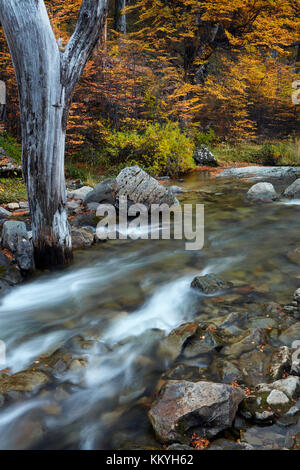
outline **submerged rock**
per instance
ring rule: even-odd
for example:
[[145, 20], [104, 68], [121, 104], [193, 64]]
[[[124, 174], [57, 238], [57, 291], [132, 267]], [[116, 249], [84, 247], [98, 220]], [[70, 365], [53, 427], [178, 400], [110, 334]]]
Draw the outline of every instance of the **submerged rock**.
[[299, 198], [300, 196], [300, 178], [298, 178], [289, 186], [288, 186], [284, 192], [284, 196], [288, 198]]
[[233, 287], [233, 283], [225, 281], [218, 277], [213, 274], [209, 274], [204, 276], [196, 276], [192, 282], [191, 285], [192, 288], [196, 289], [204, 294], [215, 294], [221, 291], [227, 290]]
[[166, 190], [155, 178], [153, 178], [140, 168], [137, 165], [132, 167], [127, 167], [120, 172], [116, 179], [116, 198], [125, 198], [134, 203], [141, 203], [147, 205], [148, 207], [152, 204], [162, 204], [164, 203], [170, 206], [179, 204], [174, 195]]
[[243, 391], [238, 387], [234, 387], [229, 385], [207, 382], [169, 381], [163, 387], [158, 398], [149, 411], [149, 417], [158, 438], [161, 442], [170, 442], [174, 441], [185, 442], [186, 440], [185, 434], [191, 429], [195, 430], [203, 437], [212, 437], [216, 435], [221, 431], [231, 426], [237, 411], [239, 404], [245, 396]]
[[278, 199], [279, 197], [275, 190], [274, 186], [270, 183], [263, 182], [255, 184], [251, 187], [247, 193], [247, 199], [252, 201], [259, 202], [271, 202]]
[[300, 167], [288, 167], [280, 166], [276, 167], [248, 166], [249, 167], [234, 168], [226, 169], [219, 173], [216, 177], [220, 178], [224, 177], [227, 178], [231, 177], [246, 178], [253, 177], [251, 176], [270, 178], [292, 178], [300, 176]]
[[194, 159], [196, 163], [196, 164], [200, 165], [211, 166], [215, 167], [219, 165], [216, 159], [212, 153], [205, 145], [202, 145], [194, 151]]
[[36, 391], [49, 382], [50, 380], [49, 376], [42, 372], [37, 370], [27, 370], [25, 371], [19, 372], [10, 376], [5, 376], [0, 378], [0, 393], [5, 394], [12, 392], [31, 392]]

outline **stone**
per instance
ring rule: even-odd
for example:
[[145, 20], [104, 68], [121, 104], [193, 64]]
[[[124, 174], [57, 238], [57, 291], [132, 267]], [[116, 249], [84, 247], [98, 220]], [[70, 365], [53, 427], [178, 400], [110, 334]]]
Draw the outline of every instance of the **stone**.
[[203, 354], [209, 353], [213, 351], [220, 351], [224, 345], [224, 343], [218, 335], [213, 331], [208, 328], [207, 329], [199, 328], [196, 333], [193, 337], [189, 339], [184, 347], [183, 356], [187, 359], [193, 358]]
[[0, 148], [0, 177], [11, 177], [22, 176], [22, 170], [21, 165], [20, 165], [12, 158], [5, 152], [3, 148]]
[[19, 204], [20, 209], [27, 210], [29, 209], [29, 203], [26, 201], [20, 201]]
[[168, 187], [168, 191], [173, 194], [180, 194], [184, 193], [184, 190], [180, 187], [175, 185], [171, 185], [173, 186]]
[[69, 212], [72, 212], [80, 207], [80, 203], [79, 203], [75, 200], [70, 200], [72, 201], [67, 201], [66, 206]]
[[166, 204], [170, 206], [179, 204], [175, 196], [166, 190], [166, 188], [140, 168], [136, 166], [124, 168], [119, 174], [116, 179], [116, 199], [125, 198], [133, 203], [141, 203], [150, 208], [151, 204]]
[[269, 371], [270, 375], [273, 380], [277, 380], [282, 378], [284, 373], [286, 373], [290, 371], [291, 367], [291, 351], [288, 347], [284, 346], [282, 346], [279, 350], [272, 354], [271, 363]]
[[298, 303], [300, 303], [300, 288], [298, 288], [294, 293], [294, 297], [293, 295], [294, 300]]
[[233, 283], [225, 281], [218, 277], [213, 274], [209, 274], [204, 276], [196, 276], [191, 283], [191, 287], [204, 294], [215, 294], [221, 291], [227, 290], [233, 287]]
[[279, 339], [281, 343], [287, 346], [291, 347], [293, 342], [299, 340], [300, 338], [300, 322], [297, 322], [292, 325], [281, 332]]
[[73, 248], [80, 248], [90, 246], [93, 244], [94, 240], [94, 234], [92, 230], [87, 228], [78, 228], [72, 227], [71, 232], [72, 240], [72, 244]]
[[83, 200], [83, 204], [86, 205], [90, 203], [114, 204], [114, 189], [116, 181], [117, 180], [108, 178], [102, 182], [97, 185], [94, 189], [87, 194]]
[[88, 186], [84, 186], [80, 188], [70, 192], [68, 194], [71, 198], [75, 199], [79, 199], [84, 200], [87, 195], [93, 190], [93, 188]]
[[0, 206], [0, 218], [7, 218], [12, 216], [12, 213], [4, 208]]
[[252, 201], [259, 202], [271, 202], [277, 200], [279, 197], [275, 190], [273, 185], [270, 183], [263, 182], [255, 184], [251, 187], [247, 193], [247, 199]]
[[239, 341], [227, 346], [223, 349], [223, 353], [229, 357], [231, 356], [237, 358], [241, 355], [255, 349], [262, 344], [265, 340], [265, 333], [264, 329], [258, 328], [253, 328], [249, 334]]
[[298, 178], [289, 186], [285, 190], [283, 195], [288, 198], [299, 198], [300, 196], [300, 178]]
[[227, 451], [225, 450], [234, 451], [234, 450], [241, 451], [248, 450], [253, 450], [253, 446], [249, 444], [240, 442], [235, 442], [237, 441], [221, 438], [212, 442], [208, 447], [204, 449], [208, 451], [211, 450], [215, 451], [216, 450]]
[[202, 145], [194, 151], [194, 159], [196, 163], [196, 164], [200, 165], [211, 166], [215, 167], [219, 165], [216, 159], [212, 153], [205, 145]]
[[255, 177], [276, 178], [291, 178], [300, 177], [300, 167], [292, 167], [278, 166], [274, 167], [258, 166], [247, 166], [249, 167], [233, 168], [226, 169], [215, 176], [218, 178], [228, 178], [232, 177], [243, 178]]
[[158, 348], [158, 352], [159, 356], [164, 358], [166, 357], [172, 361], [173, 361], [181, 354], [182, 348], [184, 344], [188, 338], [194, 335], [198, 327], [198, 323], [186, 323], [175, 329], [166, 337], [161, 341]]
[[29, 239], [27, 230], [24, 222], [14, 221], [6, 221], [3, 225], [1, 244], [2, 247], [10, 250], [14, 255], [19, 266], [22, 271], [27, 272], [31, 272], [34, 266], [33, 255], [33, 247], [31, 242]]
[[236, 414], [239, 405], [245, 396], [244, 392], [238, 387], [210, 382], [168, 381], [163, 387], [158, 398], [153, 404], [148, 414], [152, 425], [158, 438], [162, 442], [170, 442], [174, 441], [186, 443], [186, 439], [185, 434], [190, 430], [196, 430], [201, 437], [212, 437], [231, 426]]
[[8, 209], [14, 211], [14, 210], [18, 210], [20, 208], [19, 203], [13, 202], [12, 203], [8, 203], [7, 206]]
[[49, 382], [50, 380], [49, 376], [43, 372], [36, 370], [26, 370], [12, 375], [0, 378], [0, 393], [6, 394], [12, 392], [31, 392], [36, 391]]
[[289, 402], [289, 398], [282, 392], [278, 390], [272, 390], [268, 396], [266, 400], [269, 405], [283, 405], [288, 403]]

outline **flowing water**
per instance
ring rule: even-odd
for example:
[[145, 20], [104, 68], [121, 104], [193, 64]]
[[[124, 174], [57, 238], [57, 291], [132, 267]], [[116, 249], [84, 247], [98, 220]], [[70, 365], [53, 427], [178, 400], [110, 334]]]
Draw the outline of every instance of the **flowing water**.
[[0, 308], [0, 339], [5, 341], [7, 350], [6, 367], [13, 373], [23, 370], [35, 363], [38, 368], [42, 360], [47, 371], [47, 357], [58, 348], [82, 358], [88, 366], [64, 370], [63, 359], [54, 370], [54, 379], [38, 393], [12, 397], [0, 410], [0, 449], [30, 448], [56, 449], [161, 448], [152, 432], [147, 415], [160, 374], [170, 365], [156, 355], [158, 342], [175, 327], [195, 317], [213, 322], [219, 315], [220, 305], [209, 298], [197, 295], [189, 289], [191, 281], [196, 274], [216, 273], [238, 286], [252, 285], [252, 301], [258, 305], [271, 301], [288, 302], [293, 292], [300, 285], [300, 269], [285, 255], [299, 245], [299, 201], [289, 204], [249, 205], [243, 198], [251, 182], [215, 179], [208, 173], [199, 172], [185, 179], [181, 186], [189, 192], [179, 196], [181, 203], [205, 203], [205, 245], [201, 251], [186, 251], [184, 240], [112, 240], [76, 253], [74, 264], [65, 271], [41, 276], [12, 290], [2, 301]]

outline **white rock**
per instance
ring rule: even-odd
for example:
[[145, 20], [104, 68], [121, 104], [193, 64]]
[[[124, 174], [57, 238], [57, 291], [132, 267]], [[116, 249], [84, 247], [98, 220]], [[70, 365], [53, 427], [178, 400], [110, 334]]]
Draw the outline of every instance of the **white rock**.
[[79, 199], [83, 200], [86, 196], [86, 195], [90, 193], [93, 189], [92, 187], [84, 186], [83, 187], [70, 192], [68, 192], [68, 194], [71, 198], [75, 199]]
[[300, 378], [292, 376], [287, 378], [273, 382], [272, 387], [273, 388], [277, 390], [281, 391], [288, 395], [288, 396], [293, 397], [300, 386]]
[[289, 398], [282, 392], [278, 390], [272, 390], [266, 400], [269, 405], [278, 405], [285, 404], [289, 402]]
[[8, 209], [11, 210], [16, 210], [20, 208], [19, 203], [11, 202], [13, 203], [8, 203], [7, 206]]
[[300, 178], [299, 178], [295, 180], [294, 183], [287, 187], [284, 193], [284, 196], [290, 198], [296, 198], [300, 197]]
[[270, 183], [262, 182], [254, 185], [250, 188], [247, 194], [247, 198], [254, 201], [261, 202], [270, 202], [278, 199], [279, 197], [275, 190], [273, 185]]

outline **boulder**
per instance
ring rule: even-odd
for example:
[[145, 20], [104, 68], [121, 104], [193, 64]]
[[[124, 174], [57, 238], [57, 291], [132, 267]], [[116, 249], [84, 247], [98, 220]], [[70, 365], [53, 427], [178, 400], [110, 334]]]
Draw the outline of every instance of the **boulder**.
[[283, 346], [273, 354], [271, 359], [271, 363], [269, 371], [270, 375], [273, 380], [277, 380], [282, 378], [284, 373], [290, 372], [292, 363], [292, 356], [291, 351], [287, 346]]
[[227, 290], [233, 287], [233, 283], [222, 280], [224, 279], [219, 278], [213, 274], [208, 274], [204, 276], [196, 276], [191, 283], [191, 287], [199, 291], [204, 294], [215, 294], [221, 291]]
[[93, 188], [88, 186], [84, 186], [80, 188], [73, 191], [68, 192], [68, 196], [71, 198], [75, 199], [79, 199], [84, 200], [87, 195], [92, 191], [93, 191]]
[[88, 228], [78, 228], [72, 227], [71, 232], [72, 240], [72, 244], [73, 248], [80, 248], [90, 246], [93, 244], [94, 240], [94, 234], [92, 230]]
[[3, 225], [1, 244], [2, 248], [9, 249], [14, 255], [19, 266], [21, 271], [28, 272], [32, 271], [34, 266], [33, 255], [33, 249], [32, 244], [29, 238], [25, 223], [17, 221], [6, 221]]
[[7, 204], [7, 208], [12, 211], [18, 210], [20, 208], [19, 203], [15, 202], [12, 202]]
[[158, 398], [153, 404], [148, 414], [153, 427], [158, 438], [162, 442], [169, 442], [176, 441], [185, 443], [186, 438], [185, 435], [189, 430], [196, 430], [201, 437], [212, 437], [231, 426], [236, 414], [239, 405], [245, 396], [244, 392], [238, 387], [234, 387], [229, 385], [200, 381], [196, 382], [180, 381], [168, 381], [163, 387]]
[[300, 178], [299, 178], [295, 181], [289, 186], [288, 186], [284, 192], [284, 196], [288, 198], [300, 198]]
[[300, 177], [300, 167], [290, 167], [280, 166], [276, 167], [248, 166], [249, 167], [233, 168], [227, 169], [223, 171], [216, 175], [217, 178], [229, 178], [233, 177], [242, 178], [256, 177], [271, 178], [291, 178]]
[[180, 187], [175, 185], [171, 185], [173, 186], [168, 187], [168, 191], [173, 194], [180, 194], [184, 193], [184, 190]]
[[132, 167], [127, 167], [120, 172], [116, 179], [116, 195], [117, 199], [121, 198], [125, 198], [133, 203], [140, 203], [145, 204], [148, 208], [152, 204], [166, 204], [170, 206], [179, 204], [174, 195], [167, 191], [165, 187], [158, 183], [156, 179], [147, 174], [147, 173], [137, 166]]
[[251, 187], [247, 193], [247, 199], [250, 200], [257, 202], [271, 202], [278, 199], [279, 197], [274, 188], [274, 186], [270, 183], [263, 182], [255, 184]]
[[94, 189], [87, 194], [83, 200], [83, 205], [87, 205], [90, 203], [114, 204], [114, 188], [116, 180], [108, 178], [102, 182], [97, 185]]
[[194, 159], [197, 165], [213, 166], [214, 167], [218, 166], [218, 163], [211, 151], [204, 145], [202, 145], [194, 151]]

